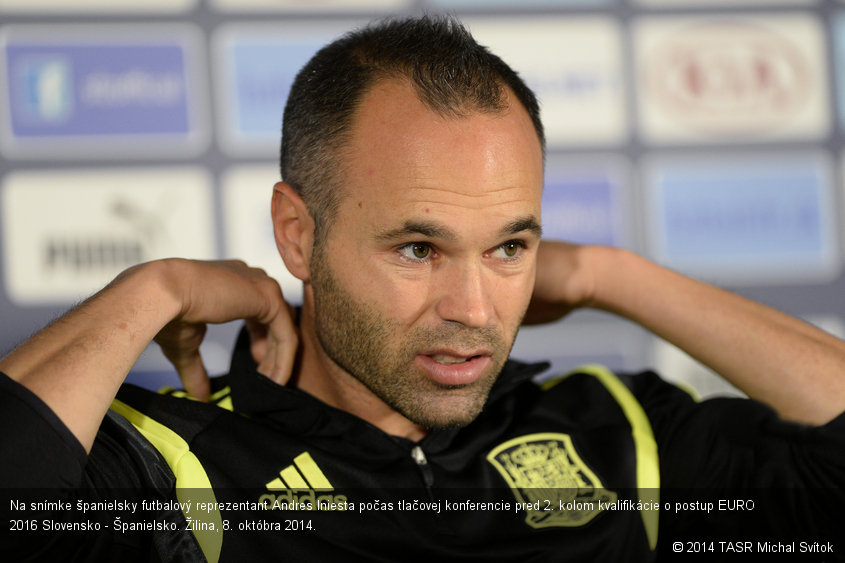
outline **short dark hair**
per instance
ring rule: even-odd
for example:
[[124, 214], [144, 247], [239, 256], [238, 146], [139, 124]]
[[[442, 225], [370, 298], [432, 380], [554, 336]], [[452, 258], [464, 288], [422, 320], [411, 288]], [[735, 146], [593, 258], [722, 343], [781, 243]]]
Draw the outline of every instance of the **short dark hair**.
[[347, 140], [355, 111], [365, 96], [379, 80], [392, 78], [409, 80], [423, 104], [444, 116], [461, 117], [476, 112], [501, 112], [507, 108], [506, 86], [512, 90], [531, 118], [542, 147], [545, 143], [537, 99], [516, 72], [486, 48], [478, 44], [460, 22], [449, 16], [427, 16], [384, 20], [347, 34], [324, 47], [300, 70], [293, 83], [284, 112], [281, 148], [281, 175], [303, 198], [316, 224], [315, 240], [319, 240], [334, 218], [340, 199], [339, 173], [342, 168], [337, 156]]

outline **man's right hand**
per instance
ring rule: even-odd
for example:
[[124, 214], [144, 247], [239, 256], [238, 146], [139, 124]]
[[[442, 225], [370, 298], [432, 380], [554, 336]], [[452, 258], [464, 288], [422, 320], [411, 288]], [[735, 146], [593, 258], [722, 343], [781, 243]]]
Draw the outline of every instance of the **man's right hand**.
[[289, 308], [283, 299], [278, 284], [263, 272], [235, 261], [205, 262], [168, 258], [139, 265], [125, 271], [104, 289], [29, 339], [0, 361], [0, 370], [38, 395], [61, 419], [89, 451], [101, 421], [123, 380], [142, 351], [155, 338], [179, 371], [188, 392], [201, 398], [207, 397], [209, 384], [197, 350], [207, 323], [220, 323], [244, 318], [253, 339], [252, 351], [261, 372], [280, 383], [286, 381], [293, 366], [298, 340]]
[[175, 270], [174, 274], [181, 279], [184, 274], [183, 283], [175, 284], [182, 291], [177, 296], [183, 306], [181, 313], [161, 330], [154, 339], [174, 366], [188, 394], [205, 401], [209, 393], [209, 379], [200, 356], [199, 348], [206, 332], [207, 323], [219, 323], [243, 318], [251, 340], [251, 352], [258, 365], [258, 371], [277, 383], [285, 384], [290, 377], [298, 345], [298, 335], [291, 308], [284, 300], [278, 283], [259, 268], [253, 268], [240, 261], [203, 262], [179, 260], [171, 260], [169, 266]]

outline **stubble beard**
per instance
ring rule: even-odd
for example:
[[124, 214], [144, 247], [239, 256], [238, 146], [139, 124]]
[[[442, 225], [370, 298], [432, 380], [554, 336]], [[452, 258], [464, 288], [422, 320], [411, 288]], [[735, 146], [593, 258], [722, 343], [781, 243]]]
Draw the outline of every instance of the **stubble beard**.
[[[491, 389], [503, 367], [513, 342], [508, 343], [498, 330], [491, 327], [469, 328], [459, 323], [446, 321], [436, 327], [415, 327], [398, 343], [400, 331], [396, 323], [370, 306], [355, 299], [340, 286], [329, 265], [322, 244], [315, 244], [312, 260], [311, 281], [314, 297], [316, 335], [325, 352], [334, 363], [365, 386], [385, 403], [412, 422], [428, 429], [434, 429], [464, 426], [476, 418], [483, 408]], [[479, 379], [469, 385], [445, 386], [429, 379], [415, 363], [414, 358], [419, 352], [443, 347], [461, 349], [485, 348], [493, 352], [489, 368]]]

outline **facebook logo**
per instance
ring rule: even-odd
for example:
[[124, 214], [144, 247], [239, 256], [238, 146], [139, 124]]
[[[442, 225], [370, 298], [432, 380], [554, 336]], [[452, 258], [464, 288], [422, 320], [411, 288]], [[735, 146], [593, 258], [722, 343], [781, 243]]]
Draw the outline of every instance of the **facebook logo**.
[[21, 120], [31, 124], [53, 124], [66, 122], [71, 116], [73, 107], [73, 84], [71, 63], [64, 56], [46, 56], [26, 58], [19, 63], [17, 80], [15, 82], [20, 90], [17, 97], [20, 102]]

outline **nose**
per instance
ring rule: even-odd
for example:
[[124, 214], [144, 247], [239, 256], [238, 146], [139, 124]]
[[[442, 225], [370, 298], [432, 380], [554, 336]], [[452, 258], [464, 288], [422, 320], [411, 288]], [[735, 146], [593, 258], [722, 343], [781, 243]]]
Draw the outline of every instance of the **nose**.
[[460, 263], [451, 265], [448, 272], [444, 272], [440, 286], [440, 296], [435, 309], [442, 320], [457, 322], [470, 328], [480, 328], [486, 326], [493, 313], [493, 309], [482, 265], [477, 263]]

